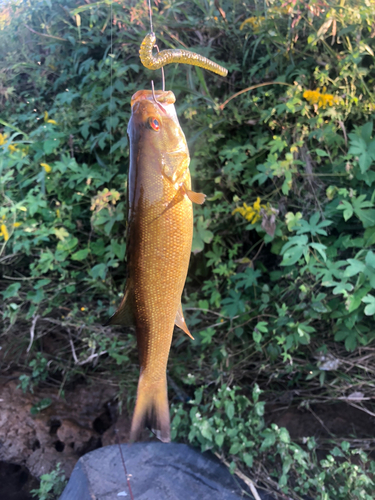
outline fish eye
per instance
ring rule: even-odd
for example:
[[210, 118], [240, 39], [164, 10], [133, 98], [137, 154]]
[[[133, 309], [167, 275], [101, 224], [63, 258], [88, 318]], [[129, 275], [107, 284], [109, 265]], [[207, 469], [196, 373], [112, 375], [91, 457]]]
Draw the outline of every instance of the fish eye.
[[153, 117], [149, 117], [148, 120], [148, 127], [152, 129], [157, 132], [161, 129], [160, 128], [159, 120]]

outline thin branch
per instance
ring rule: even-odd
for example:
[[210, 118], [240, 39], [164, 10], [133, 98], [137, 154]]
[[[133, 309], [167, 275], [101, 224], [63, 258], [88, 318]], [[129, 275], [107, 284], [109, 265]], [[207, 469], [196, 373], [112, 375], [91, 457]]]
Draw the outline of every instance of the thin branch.
[[[261, 499], [253, 482], [253, 481], [240, 471], [236, 469], [235, 473], [241, 480], [245, 482], [246, 485], [250, 488], [251, 492], [254, 497], [255, 500], [261, 500]], [[225, 466], [229, 468], [229, 463], [216, 452], [215, 451], [215, 455], [223, 462]]]
[[40, 316], [38, 315], [37, 315], [33, 317], [33, 319], [32, 324], [30, 330], [30, 341], [27, 349], [27, 353], [29, 352], [31, 348], [34, 341], [35, 331], [36, 323]]
[[56, 39], [62, 41], [67, 42], [67, 40], [63, 38], [54, 36], [53, 35], [45, 34], [38, 32], [31, 28], [27, 25], [25, 23], [25, 27], [30, 31], [35, 34], [46, 37]]
[[293, 85], [283, 82], [278, 82], [272, 81], [274, 82], [267, 82], [255, 85], [242, 90], [233, 95], [218, 107], [222, 111], [226, 105], [233, 99], [242, 94], [247, 92], [264, 86], [273, 85], [282, 85], [286, 86], [293, 87]]

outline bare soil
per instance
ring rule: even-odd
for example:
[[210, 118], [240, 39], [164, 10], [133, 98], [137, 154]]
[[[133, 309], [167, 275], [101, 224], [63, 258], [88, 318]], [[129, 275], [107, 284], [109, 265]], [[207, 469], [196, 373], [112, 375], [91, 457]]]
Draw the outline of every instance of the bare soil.
[[[38, 487], [39, 482], [35, 479], [53, 470], [59, 462], [67, 477], [69, 477], [78, 459], [86, 453], [102, 446], [129, 441], [130, 420], [127, 415], [118, 415], [115, 399], [118, 389], [103, 382], [79, 384], [65, 392], [65, 398], [58, 397], [58, 388], [40, 388], [35, 394], [23, 393], [17, 386], [19, 373], [8, 377], [0, 376], [0, 500], [31, 500], [30, 490]], [[30, 409], [44, 398], [50, 398], [52, 402], [49, 407], [33, 416]], [[147, 440], [149, 433], [145, 431], [143, 438]]]
[[[129, 437], [130, 419], [127, 414], [119, 415], [116, 400], [118, 388], [103, 382], [89, 382], [78, 384], [65, 390], [64, 398], [59, 397], [58, 389], [50, 387], [40, 388], [33, 394], [23, 392], [17, 388], [19, 373], [0, 377], [0, 500], [31, 500], [30, 490], [38, 487], [37, 477], [49, 472], [60, 462], [67, 478], [69, 477], [78, 459], [86, 453], [100, 447], [121, 442], [127, 442]], [[307, 408], [291, 404], [270, 404], [266, 406], [266, 419], [268, 424], [274, 422], [280, 427], [286, 427], [295, 441], [301, 441], [308, 436], [315, 436], [322, 450], [332, 437], [341, 438], [351, 441], [361, 440], [361, 447], [371, 450], [375, 425], [374, 417], [345, 403], [317, 404]], [[32, 407], [44, 398], [48, 398], [52, 401], [49, 407], [34, 415], [31, 412]], [[149, 440], [149, 434], [146, 430], [143, 436], [143, 440]]]

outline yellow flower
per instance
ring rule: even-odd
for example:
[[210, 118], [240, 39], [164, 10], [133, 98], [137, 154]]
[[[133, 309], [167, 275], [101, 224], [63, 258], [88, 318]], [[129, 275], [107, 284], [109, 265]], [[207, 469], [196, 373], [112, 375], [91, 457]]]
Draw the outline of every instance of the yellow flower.
[[22, 223], [20, 222], [16, 222], [13, 224], [13, 228], [14, 226], [15, 228], [20, 226]]
[[81, 311], [85, 311], [85, 307], [81, 307]]
[[0, 132], [0, 146], [4, 144], [6, 141], [8, 137], [8, 134], [1, 134]]
[[321, 94], [319, 87], [315, 91], [311, 90], [307, 90], [303, 93], [303, 97], [312, 105], [318, 105], [318, 108], [326, 108], [326, 106], [333, 106], [340, 102], [340, 98], [331, 94], [326, 94], [326, 86], [321, 90], [323, 91]]
[[52, 170], [52, 168], [46, 163], [41, 163], [40, 166], [42, 166], [44, 169], [46, 173], [50, 173]]
[[11, 144], [8, 146], [8, 148], [11, 152], [12, 153], [16, 152], [17, 151], [17, 147], [15, 145]]
[[255, 201], [253, 207], [258, 213], [260, 210], [260, 199], [258, 196], [256, 202]]
[[260, 31], [259, 30], [261, 24], [265, 19], [266, 18], [262, 16], [256, 17], [253, 16], [253, 17], [248, 18], [244, 21], [241, 24], [239, 29], [242, 30], [243, 28], [246, 24], [250, 24], [254, 32]]
[[239, 213], [247, 220], [253, 224], [255, 224], [261, 217], [260, 212], [261, 208], [266, 208], [265, 205], [261, 205], [260, 203], [260, 199], [259, 196], [255, 202], [254, 202], [253, 206], [248, 206], [245, 202], [242, 207], [237, 207], [234, 211], [233, 209], [232, 215], [238, 212]]
[[0, 227], [0, 235], [4, 237], [5, 242], [9, 240], [9, 234], [7, 228], [5, 224], [1, 224]]
[[52, 119], [48, 119], [48, 115], [49, 116], [47, 111], [45, 111], [44, 114], [44, 122], [53, 124], [57, 125], [57, 122], [56, 121]]

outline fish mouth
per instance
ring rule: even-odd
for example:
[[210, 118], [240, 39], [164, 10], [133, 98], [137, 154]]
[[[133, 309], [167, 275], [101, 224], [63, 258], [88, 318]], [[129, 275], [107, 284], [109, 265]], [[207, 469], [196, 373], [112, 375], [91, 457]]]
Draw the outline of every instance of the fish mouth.
[[131, 101], [131, 107], [137, 102], [144, 100], [149, 100], [154, 101], [154, 95], [155, 95], [157, 102], [161, 104], [174, 104], [176, 99], [174, 94], [172, 91], [168, 91], [156, 90], [153, 95], [152, 90], [139, 90], [132, 96]]

